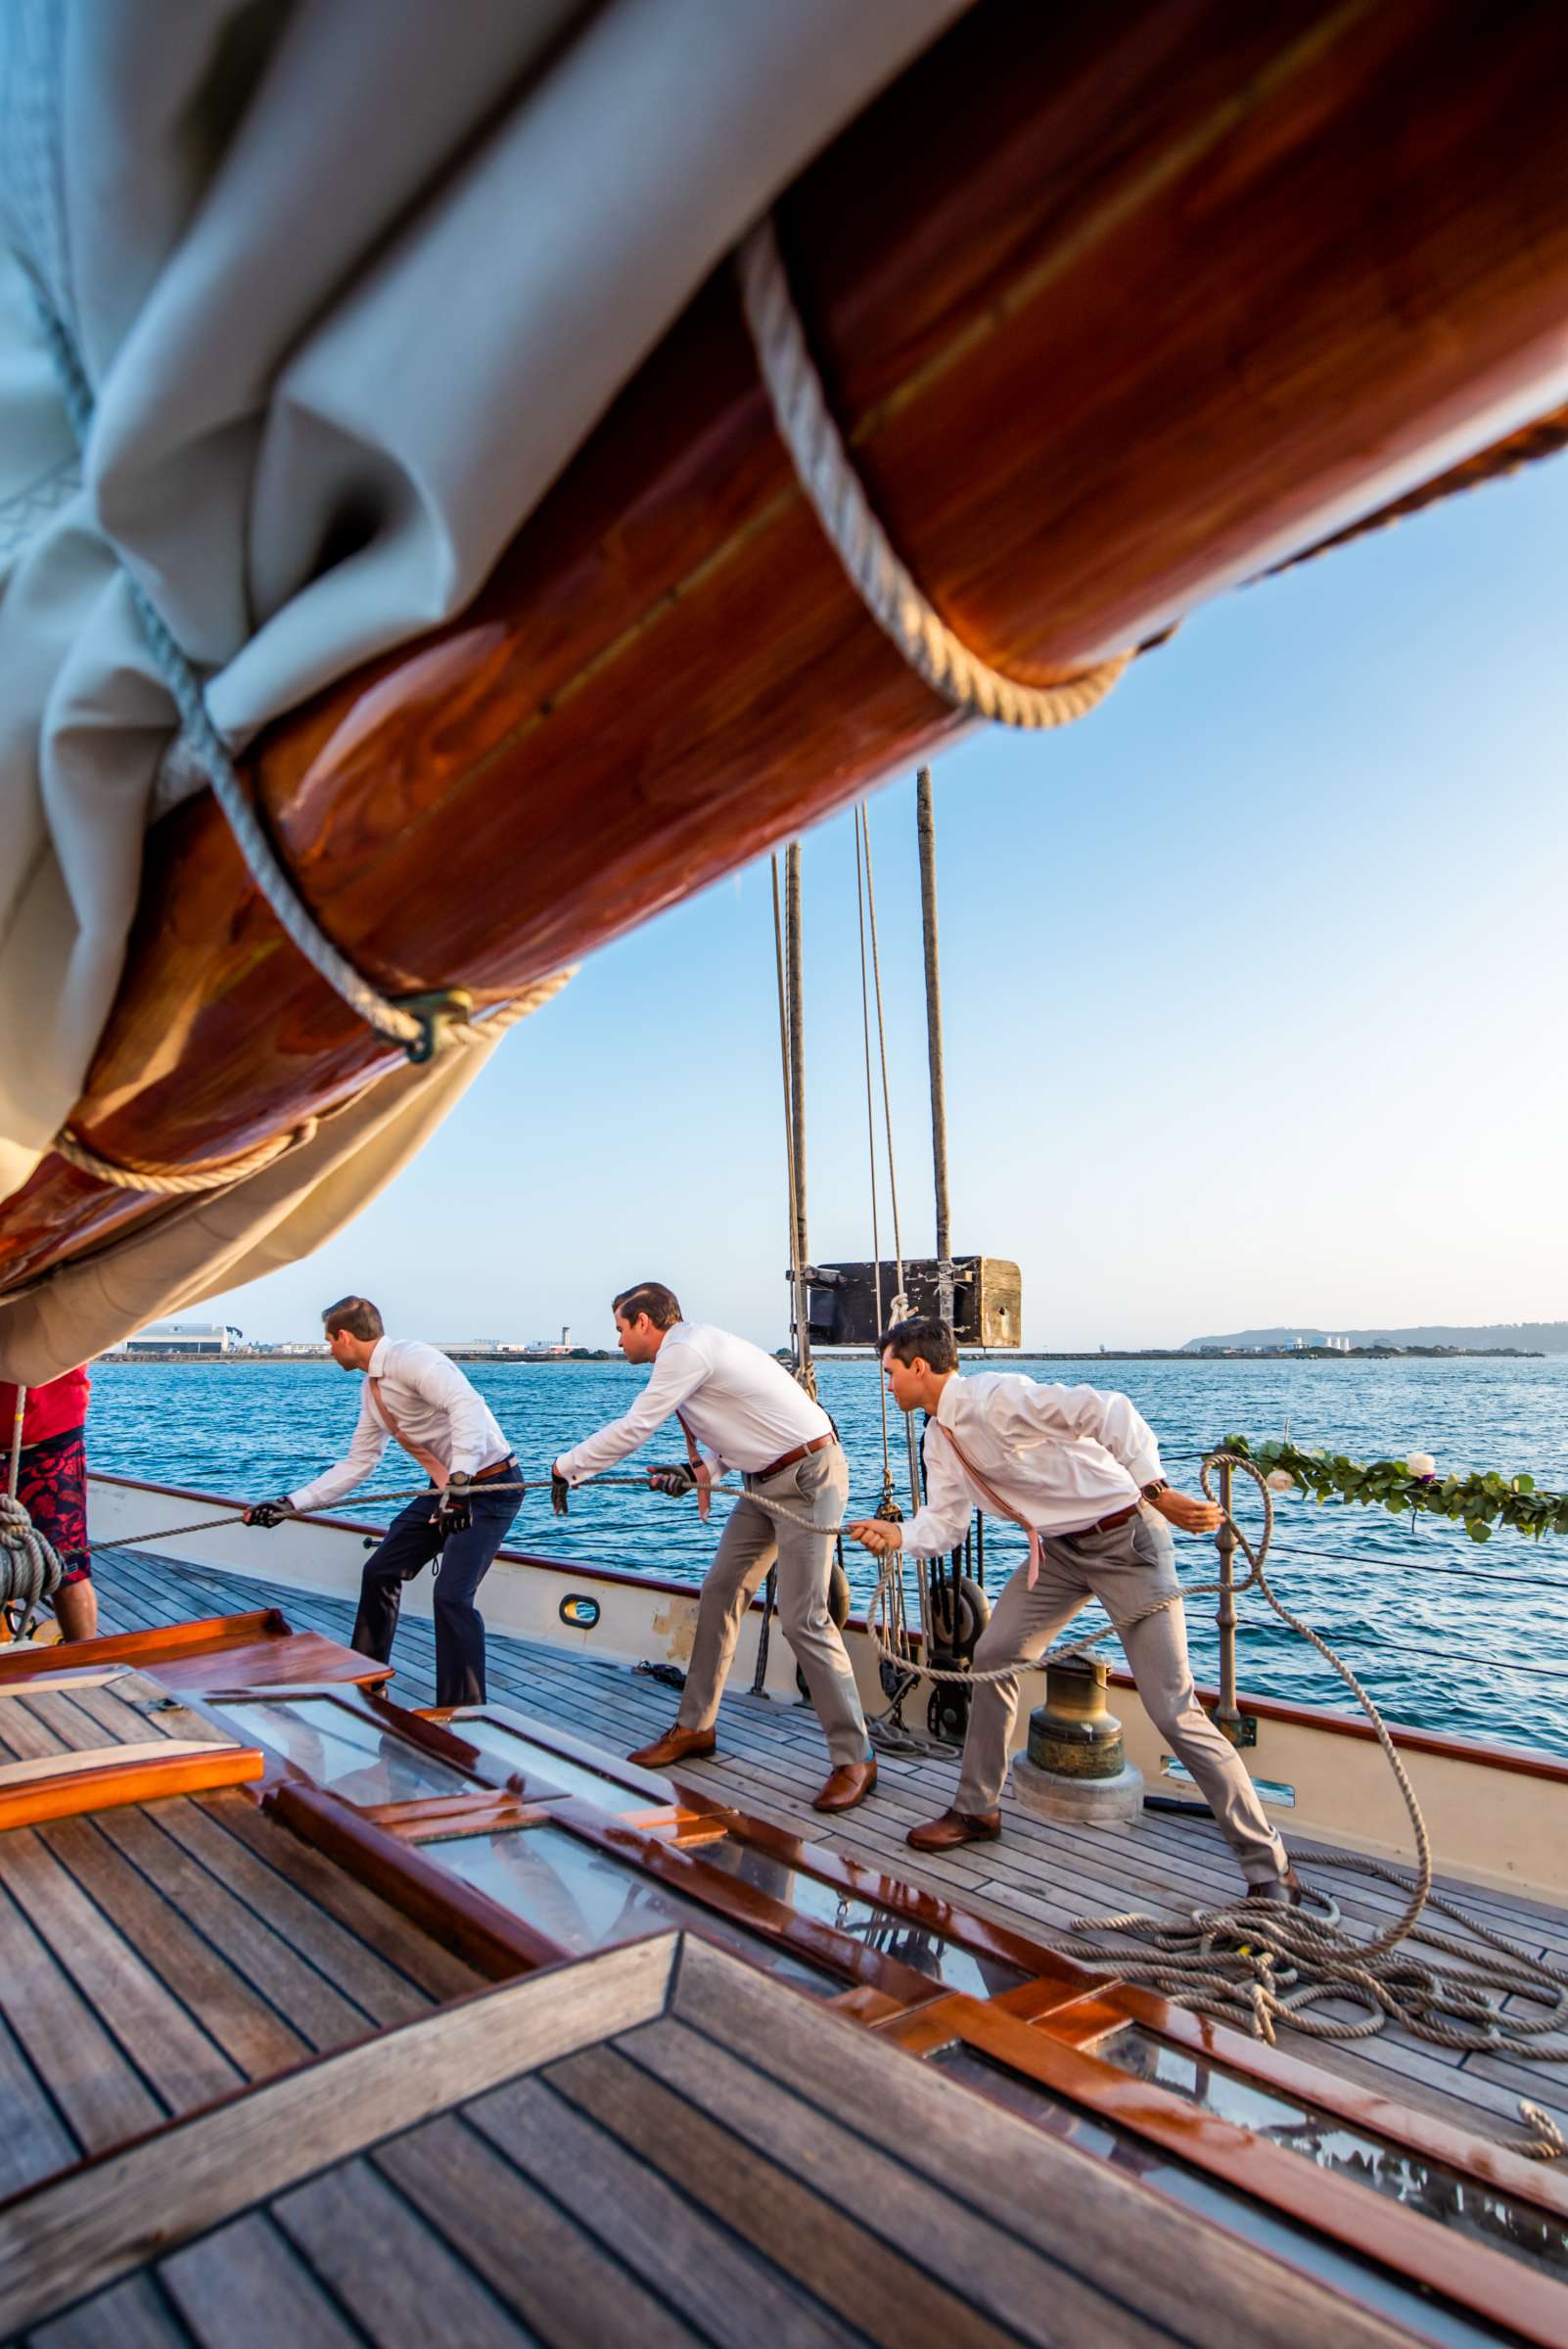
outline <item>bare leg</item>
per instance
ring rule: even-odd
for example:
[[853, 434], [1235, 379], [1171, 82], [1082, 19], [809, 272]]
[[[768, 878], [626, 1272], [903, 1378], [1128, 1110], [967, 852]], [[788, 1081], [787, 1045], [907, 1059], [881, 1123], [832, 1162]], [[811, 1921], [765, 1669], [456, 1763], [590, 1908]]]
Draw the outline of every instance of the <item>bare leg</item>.
[[95, 1588], [89, 1576], [60, 1588], [52, 1604], [65, 1641], [84, 1640], [96, 1636], [98, 1628], [98, 1605]]

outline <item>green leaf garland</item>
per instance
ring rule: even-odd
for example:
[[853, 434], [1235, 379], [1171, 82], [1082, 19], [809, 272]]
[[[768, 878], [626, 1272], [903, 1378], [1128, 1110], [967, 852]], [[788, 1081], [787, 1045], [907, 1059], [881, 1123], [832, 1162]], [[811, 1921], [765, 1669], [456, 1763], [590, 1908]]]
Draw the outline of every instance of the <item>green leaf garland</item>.
[[1538, 1539], [1545, 1533], [1568, 1534], [1568, 1495], [1540, 1490], [1529, 1474], [1506, 1478], [1493, 1471], [1462, 1477], [1411, 1474], [1406, 1459], [1386, 1459], [1364, 1463], [1321, 1450], [1306, 1451], [1286, 1441], [1252, 1444], [1244, 1436], [1226, 1436], [1222, 1449], [1253, 1462], [1268, 1476], [1281, 1471], [1320, 1503], [1335, 1499], [1401, 1512], [1427, 1513], [1463, 1524], [1473, 1542], [1485, 1543], [1499, 1524]]

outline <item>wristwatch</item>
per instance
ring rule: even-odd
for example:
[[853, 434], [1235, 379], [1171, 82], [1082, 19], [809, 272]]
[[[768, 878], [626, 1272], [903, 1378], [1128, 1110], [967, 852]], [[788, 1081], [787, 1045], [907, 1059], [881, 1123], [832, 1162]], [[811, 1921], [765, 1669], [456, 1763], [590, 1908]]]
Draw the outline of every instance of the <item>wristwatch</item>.
[[1158, 1478], [1140, 1487], [1141, 1497], [1144, 1500], [1152, 1502], [1160, 1496], [1170, 1491], [1169, 1481], [1163, 1478]]

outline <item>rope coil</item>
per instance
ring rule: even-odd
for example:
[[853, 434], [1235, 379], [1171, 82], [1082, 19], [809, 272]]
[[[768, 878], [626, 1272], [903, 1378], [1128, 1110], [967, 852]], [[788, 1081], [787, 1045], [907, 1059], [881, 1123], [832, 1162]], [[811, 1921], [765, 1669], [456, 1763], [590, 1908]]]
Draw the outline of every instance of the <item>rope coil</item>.
[[804, 490], [861, 601], [907, 662], [942, 698], [966, 714], [1019, 728], [1052, 729], [1086, 714], [1107, 695], [1133, 657], [1130, 651], [1099, 663], [1055, 687], [1034, 686], [1004, 674], [968, 648], [936, 611], [897, 553], [871, 505], [830, 411], [821, 379], [810, 357], [771, 222], [765, 217], [737, 248], [736, 267], [746, 318], [776, 423]]
[[16, 1638], [25, 1639], [40, 1606], [52, 1601], [67, 1571], [54, 1545], [37, 1530], [25, 1505], [14, 1494], [0, 1492], [0, 1609], [21, 1609]]

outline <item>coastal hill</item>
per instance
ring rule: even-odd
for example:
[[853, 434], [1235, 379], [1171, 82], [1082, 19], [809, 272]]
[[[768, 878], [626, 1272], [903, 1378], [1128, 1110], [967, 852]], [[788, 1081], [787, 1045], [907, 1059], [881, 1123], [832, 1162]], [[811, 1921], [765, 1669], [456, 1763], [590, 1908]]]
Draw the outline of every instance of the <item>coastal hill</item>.
[[1331, 1336], [1348, 1340], [1352, 1346], [1449, 1347], [1470, 1353], [1503, 1349], [1551, 1355], [1568, 1354], [1568, 1320], [1468, 1326], [1451, 1325], [1327, 1329], [1324, 1325], [1296, 1325], [1254, 1329], [1187, 1340], [1179, 1351], [1192, 1352], [1208, 1348], [1291, 1348], [1298, 1339], [1308, 1346], [1323, 1346]]

